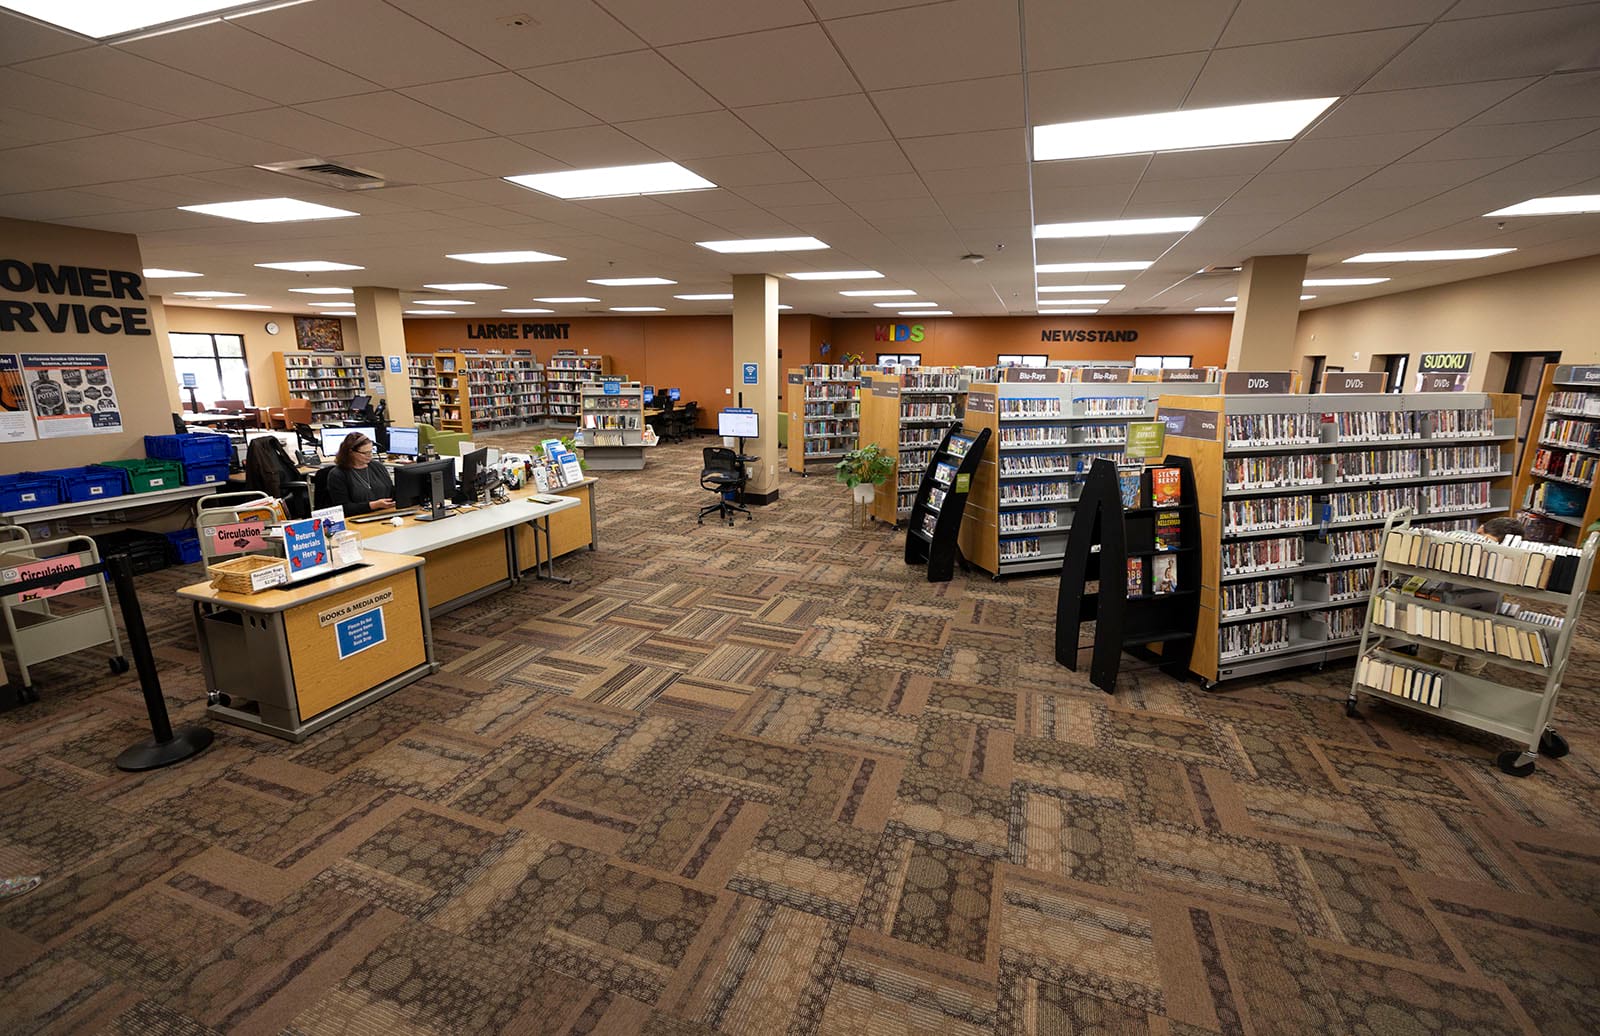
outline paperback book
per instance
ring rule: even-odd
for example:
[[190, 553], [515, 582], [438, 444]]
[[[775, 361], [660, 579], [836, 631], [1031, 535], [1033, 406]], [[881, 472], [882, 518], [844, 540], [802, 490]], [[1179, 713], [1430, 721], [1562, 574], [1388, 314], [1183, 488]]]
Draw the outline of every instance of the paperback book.
[[1144, 558], [1128, 558], [1127, 563], [1127, 596], [1131, 598], [1144, 596]]
[[1159, 595], [1174, 593], [1178, 590], [1177, 558], [1172, 555], [1152, 557], [1151, 578], [1153, 593]]
[[1154, 534], [1154, 549], [1158, 551], [1177, 551], [1182, 545], [1180, 511], [1157, 511]]

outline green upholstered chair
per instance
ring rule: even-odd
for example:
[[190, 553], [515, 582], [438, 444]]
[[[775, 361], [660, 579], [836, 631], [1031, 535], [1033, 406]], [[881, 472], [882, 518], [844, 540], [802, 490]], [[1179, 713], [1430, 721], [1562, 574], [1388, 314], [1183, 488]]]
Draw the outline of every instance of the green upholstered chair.
[[788, 416], [787, 412], [780, 410], [778, 417], [778, 447], [781, 449], [786, 449], [788, 445]]
[[471, 438], [465, 433], [438, 432], [433, 426], [424, 423], [418, 425], [420, 445], [432, 445], [440, 457], [460, 455], [460, 443]]

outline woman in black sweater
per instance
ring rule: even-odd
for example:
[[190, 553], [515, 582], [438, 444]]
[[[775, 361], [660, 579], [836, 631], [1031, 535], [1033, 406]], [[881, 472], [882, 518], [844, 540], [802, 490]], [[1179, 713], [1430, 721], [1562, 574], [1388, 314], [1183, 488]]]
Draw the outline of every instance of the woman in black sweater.
[[394, 486], [390, 475], [382, 463], [373, 459], [375, 446], [371, 439], [358, 432], [351, 432], [342, 442], [336, 458], [335, 467], [329, 472], [327, 483], [332, 502], [342, 506], [346, 516], [351, 517], [394, 508]]

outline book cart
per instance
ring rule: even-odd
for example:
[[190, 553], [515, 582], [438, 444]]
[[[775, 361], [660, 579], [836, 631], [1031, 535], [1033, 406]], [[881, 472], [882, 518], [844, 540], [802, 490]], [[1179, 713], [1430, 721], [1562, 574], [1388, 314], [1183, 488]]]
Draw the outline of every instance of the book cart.
[[923, 473], [909, 516], [905, 555], [906, 564], [926, 564], [928, 582], [948, 582], [952, 577], [958, 554], [957, 535], [970, 492], [972, 475], [991, 432], [985, 428], [970, 436], [951, 429], [945, 431]]
[[[1090, 376], [1103, 371], [1117, 381], [1054, 381], [1067, 372], [1056, 368], [1009, 368], [1003, 372], [1006, 381], [969, 385], [964, 423], [967, 435], [985, 427], [994, 432], [974, 476], [973, 492], [961, 531], [961, 548], [969, 562], [996, 577], [1060, 569], [1075, 505], [1094, 460], [1100, 456], [1120, 465], [1129, 422], [1155, 420], [1156, 399], [1164, 393], [1214, 397], [1221, 387], [1215, 382], [1187, 383], [1130, 382], [1130, 369], [1089, 368], [1075, 373]], [[1141, 469], [1142, 461], [1124, 465], [1130, 471]]]
[[1154, 468], [1141, 471], [1133, 504], [1126, 507], [1117, 464], [1101, 458], [1092, 465], [1068, 539], [1058, 592], [1055, 657], [1065, 667], [1076, 672], [1082, 623], [1096, 623], [1090, 668], [1091, 682], [1109, 694], [1115, 691], [1123, 650], [1136, 645], [1162, 644], [1160, 669], [1176, 677], [1187, 671], [1195, 637], [1200, 578], [1199, 515], [1192, 464], [1186, 457], [1170, 456], [1159, 467], [1177, 475], [1177, 500], [1163, 499], [1152, 482]]
[[[1514, 497], [1521, 516], [1544, 528], [1546, 534], [1537, 538], [1572, 543], [1580, 541], [1584, 530], [1600, 519], [1600, 495], [1593, 491], [1600, 460], [1600, 366], [1559, 365], [1547, 368], [1536, 403]], [[1592, 577], [1600, 582], [1600, 571]], [[1587, 589], [1600, 588], [1592, 582]]]
[[1192, 459], [1197, 485], [1203, 565], [1198, 626], [1190, 668], [1209, 689], [1224, 680], [1351, 657], [1358, 648], [1382, 527], [1390, 514], [1409, 506], [1429, 528], [1474, 530], [1486, 518], [1505, 513], [1510, 505], [1517, 396], [1481, 393], [1227, 395], [1208, 399], [1162, 396], [1159, 412], [1167, 423], [1167, 450]]
[[583, 388], [587, 384], [598, 384], [601, 378], [611, 373], [608, 357], [597, 355], [579, 355], [569, 350], [562, 350], [553, 355], [545, 366], [545, 394], [547, 414], [552, 421], [578, 423], [582, 413]]
[[926, 471], [948, 430], [961, 424], [967, 379], [954, 368], [913, 367], [898, 373], [891, 371], [864, 372], [860, 401], [859, 445], [876, 445], [897, 463], [892, 479], [896, 491], [876, 494], [869, 513], [878, 520], [895, 527], [910, 518]]
[[584, 384], [582, 388], [582, 409], [579, 432], [585, 461], [594, 470], [639, 470], [645, 467], [645, 447], [643, 443], [643, 396], [641, 383], [608, 378], [599, 384]]
[[[1413, 514], [1407, 509], [1387, 519], [1375, 572], [1376, 587], [1361, 635], [1357, 665], [1346, 707], [1347, 715], [1356, 716], [1358, 694], [1365, 694], [1506, 738], [1526, 747], [1499, 752], [1496, 765], [1509, 776], [1531, 775], [1539, 753], [1555, 758], [1567, 755], [1568, 743], [1548, 724], [1562, 684], [1571, 643], [1592, 574], [1599, 535], [1591, 534], [1580, 548], [1498, 545], [1477, 537], [1450, 537], [1413, 525]], [[1554, 612], [1502, 604], [1497, 612], [1473, 610], [1407, 593], [1403, 586], [1411, 578], [1451, 587], [1496, 592], [1508, 598], [1550, 606]], [[1397, 649], [1414, 645], [1489, 663], [1481, 675], [1448, 669]], [[1528, 674], [1537, 687], [1510, 685], [1495, 678], [1496, 668]]]
[[805, 475], [829, 469], [858, 445], [862, 378], [857, 366], [814, 364], [788, 371], [786, 404], [789, 417], [788, 465], [790, 471]]

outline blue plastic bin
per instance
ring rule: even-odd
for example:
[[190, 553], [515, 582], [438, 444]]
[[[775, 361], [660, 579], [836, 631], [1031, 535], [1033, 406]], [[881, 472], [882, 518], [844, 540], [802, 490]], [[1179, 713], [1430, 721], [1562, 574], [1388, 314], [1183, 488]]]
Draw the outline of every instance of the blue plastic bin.
[[87, 467], [58, 469], [32, 473], [40, 477], [56, 479], [61, 488], [61, 502], [89, 502], [111, 497], [126, 495], [130, 491], [127, 473], [123, 469], [100, 465], [92, 465]]
[[202, 554], [197, 530], [190, 528], [165, 533], [169, 546], [169, 557], [174, 564], [192, 564], [202, 562]]
[[182, 461], [185, 465], [212, 462], [227, 462], [233, 441], [226, 435], [207, 433], [176, 434], [145, 436], [146, 455], [150, 458]]
[[0, 476], [0, 511], [11, 512], [51, 506], [61, 503], [61, 488], [58, 480], [29, 473]]
[[198, 485], [214, 483], [226, 483], [229, 473], [229, 463], [225, 461], [183, 462], [184, 485]]

